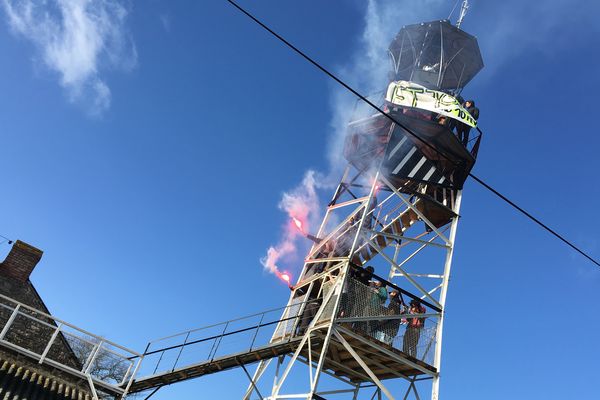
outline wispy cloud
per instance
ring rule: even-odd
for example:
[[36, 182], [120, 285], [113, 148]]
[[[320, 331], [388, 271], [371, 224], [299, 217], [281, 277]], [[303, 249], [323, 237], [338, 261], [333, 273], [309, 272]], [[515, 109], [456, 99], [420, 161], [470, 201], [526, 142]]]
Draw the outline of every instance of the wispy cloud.
[[511, 62], [525, 54], [536, 53], [550, 58], [560, 50], [577, 45], [578, 41], [582, 40], [582, 35], [592, 32], [597, 37], [600, 33], [600, 25], [597, 21], [597, 17], [600, 12], [600, 3], [586, 0], [556, 0], [541, 2], [513, 1], [496, 2], [490, 5], [488, 14], [481, 20], [470, 20], [467, 16], [466, 29], [473, 27], [477, 31], [486, 67], [483, 71], [483, 75], [492, 78], [497, 70], [506, 64]]
[[121, 3], [115, 0], [1, 0], [11, 30], [15, 35], [22, 36], [34, 44], [37, 53], [34, 59], [59, 75], [59, 83], [65, 89], [69, 101], [82, 105], [85, 110], [92, 115], [100, 115], [111, 106], [111, 92], [100, 72], [111, 69], [120, 69], [129, 70], [137, 64], [137, 53], [131, 36], [126, 28], [127, 8]]
[[164, 30], [168, 33], [171, 31], [172, 18], [170, 15], [170, 14], [165, 13], [159, 15], [160, 22]]

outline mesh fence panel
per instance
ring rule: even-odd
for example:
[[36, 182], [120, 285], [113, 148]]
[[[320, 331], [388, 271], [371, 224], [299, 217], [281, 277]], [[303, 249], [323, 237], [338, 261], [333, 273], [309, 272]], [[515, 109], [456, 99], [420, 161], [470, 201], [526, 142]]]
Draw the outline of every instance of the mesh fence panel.
[[367, 285], [351, 277], [343, 287], [339, 314], [339, 318], [361, 318], [361, 320], [352, 322], [347, 325], [351, 329], [399, 350], [412, 357], [430, 364], [433, 360], [437, 323], [433, 318], [419, 318], [419, 323], [415, 322], [411, 324], [414, 318], [406, 318], [407, 309], [398, 302], [392, 300], [385, 286], [378, 286], [374, 283]]
[[279, 340], [292, 335], [294, 327], [298, 319], [296, 318], [298, 315], [302, 307], [302, 303], [305, 301], [306, 295], [302, 295], [292, 300], [292, 302], [284, 314], [283, 318], [285, 321], [280, 322], [277, 326], [273, 339], [273, 341]]
[[[320, 316], [317, 322], [320, 322], [326, 320], [331, 319], [334, 307], [337, 300], [337, 295], [332, 295], [329, 299], [325, 305], [323, 311]], [[328, 281], [323, 284], [323, 288], [322, 295], [323, 299], [327, 298], [334, 287], [334, 281]]]

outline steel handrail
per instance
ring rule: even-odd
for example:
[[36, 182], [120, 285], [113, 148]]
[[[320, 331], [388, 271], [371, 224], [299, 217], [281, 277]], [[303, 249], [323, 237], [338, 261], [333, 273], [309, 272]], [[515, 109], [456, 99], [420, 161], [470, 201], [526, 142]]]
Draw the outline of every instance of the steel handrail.
[[[270, 309], [265, 311], [249, 315], [226, 321], [210, 325], [192, 329], [184, 331], [164, 337], [152, 340], [148, 342], [148, 345], [161, 341], [184, 335], [188, 333], [192, 333], [203, 330], [216, 327], [227, 324], [263, 315], [269, 313], [285, 309], [296, 306], [298, 304], [287, 305], [287, 306]], [[143, 354], [148, 354], [147, 352]]]
[[[276, 320], [248, 327], [229, 332], [224, 331], [224, 332], [204, 338], [191, 341], [182, 344], [178, 344], [150, 351], [147, 351], [142, 355], [147, 356], [159, 353], [165, 351], [171, 350], [195, 344], [236, 334], [253, 330], [291, 320], [302, 317], [300, 315], [296, 315], [294, 316]], [[244, 317], [209, 326], [210, 327], [214, 327], [224, 325], [228, 325], [228, 323], [241, 320], [252, 317], [262, 315], [282, 309], [301, 306], [303, 304], [309, 303], [309, 301], [292, 304], [288, 306], [259, 313], [248, 317]], [[190, 332], [198, 331], [209, 327], [192, 330]], [[177, 335], [170, 336], [166, 338], [171, 338], [176, 336], [180, 336], [182, 334]], [[211, 349], [211, 354], [215, 353], [216, 349]], [[158, 339], [150, 343], [155, 343], [161, 340]], [[183, 334], [188, 332], [183, 332]]]
[[[97, 335], [94, 334], [79, 327], [54, 316], [46, 313], [35, 308], [27, 305], [9, 297], [4, 295], [0, 294], [0, 298], [16, 304], [21, 306], [19, 308], [24, 308], [41, 315], [54, 321], [74, 329], [77, 331], [109, 344], [122, 350], [141, 357], [142, 354]], [[10, 308], [13, 310], [15, 308]]]

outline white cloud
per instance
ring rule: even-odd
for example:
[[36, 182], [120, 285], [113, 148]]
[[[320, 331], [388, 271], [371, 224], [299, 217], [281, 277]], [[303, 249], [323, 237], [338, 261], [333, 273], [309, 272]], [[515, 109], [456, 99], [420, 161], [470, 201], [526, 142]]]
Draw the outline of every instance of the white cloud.
[[8, 22], [13, 33], [22, 36], [33, 43], [38, 53], [37, 58], [50, 70], [58, 73], [60, 85], [66, 90], [69, 101], [83, 105], [90, 114], [99, 115], [110, 107], [111, 91], [101, 76], [101, 69], [132, 69], [138, 60], [134, 44], [124, 24], [129, 11], [117, 0], [1, 0]]

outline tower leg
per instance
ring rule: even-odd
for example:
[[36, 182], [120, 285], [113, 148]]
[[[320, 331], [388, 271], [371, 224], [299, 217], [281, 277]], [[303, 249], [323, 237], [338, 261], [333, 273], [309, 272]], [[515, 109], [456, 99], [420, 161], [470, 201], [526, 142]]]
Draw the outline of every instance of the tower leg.
[[[456, 198], [454, 204], [454, 212], [457, 216], [453, 218], [451, 225], [449, 236], [450, 248], [447, 250], [439, 300], [442, 307], [444, 310], [451, 270], [455, 240], [457, 231], [460, 209], [462, 198], [462, 191], [457, 191]], [[431, 400], [439, 400], [439, 386], [441, 362], [443, 327], [445, 312], [443, 310], [439, 319], [436, 335], [436, 339], [434, 361], [434, 366], [436, 369], [437, 373], [433, 378]], [[415, 389], [415, 394], [418, 396]]]
[[255, 385], [260, 379], [264, 372], [267, 368], [271, 361], [271, 359], [263, 361], [260, 361], [253, 375], [250, 379], [251, 381], [247, 390], [243, 398], [243, 400], [250, 400], [251, 393], [252, 393], [255, 387]]

